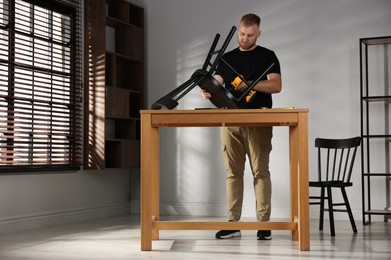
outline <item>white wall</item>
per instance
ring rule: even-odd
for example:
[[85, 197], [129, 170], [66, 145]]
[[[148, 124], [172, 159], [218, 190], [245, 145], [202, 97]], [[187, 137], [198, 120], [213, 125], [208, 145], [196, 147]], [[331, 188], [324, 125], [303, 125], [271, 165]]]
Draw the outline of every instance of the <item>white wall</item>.
[[[223, 40], [231, 27], [237, 25], [242, 15], [248, 12], [258, 13], [262, 19], [262, 34], [259, 44], [274, 50], [280, 59], [283, 79], [283, 92], [274, 96], [274, 107], [291, 106], [309, 109], [310, 176], [315, 177], [315, 151], [313, 147], [314, 137], [323, 137], [339, 138], [360, 135], [359, 66], [359, 38], [391, 35], [391, 0], [332, 0], [328, 1], [314, 0], [281, 1], [263, 0], [195, 0], [139, 0], [133, 2], [145, 7], [147, 42], [147, 65], [148, 101], [149, 105], [188, 79], [195, 70], [201, 67], [216, 33], [221, 33]], [[161, 213], [199, 215], [214, 215], [225, 216], [225, 174], [219, 144], [218, 128], [188, 128], [184, 129], [163, 129], [161, 141]], [[288, 129], [276, 127], [274, 131], [273, 150], [270, 164], [273, 183], [273, 201], [272, 218], [284, 218], [289, 216]], [[348, 191], [356, 219], [361, 219], [361, 194], [360, 157], [354, 171], [354, 187]], [[180, 100], [179, 110], [210, 106], [208, 102], [201, 99], [196, 89]], [[243, 217], [254, 217], [254, 201], [250, 173], [246, 170], [246, 187]], [[137, 211], [139, 201], [135, 192], [132, 211]], [[379, 182], [379, 189], [374, 189], [384, 198], [381, 188], [385, 185]], [[138, 177], [133, 176], [135, 187], [131, 190], [137, 191]], [[237, 45], [234, 38], [229, 49]], [[311, 214], [317, 214], [317, 210], [311, 208]], [[342, 214], [336, 218], [345, 218], [345, 214]]]

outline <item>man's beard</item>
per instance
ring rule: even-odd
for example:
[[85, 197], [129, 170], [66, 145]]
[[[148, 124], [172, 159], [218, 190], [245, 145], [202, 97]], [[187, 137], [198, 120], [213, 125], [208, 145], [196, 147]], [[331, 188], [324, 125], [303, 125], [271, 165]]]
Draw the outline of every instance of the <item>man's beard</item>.
[[255, 42], [250, 45], [245, 44], [241, 44], [239, 41], [239, 47], [243, 50], [252, 50], [253, 48], [256, 44]]

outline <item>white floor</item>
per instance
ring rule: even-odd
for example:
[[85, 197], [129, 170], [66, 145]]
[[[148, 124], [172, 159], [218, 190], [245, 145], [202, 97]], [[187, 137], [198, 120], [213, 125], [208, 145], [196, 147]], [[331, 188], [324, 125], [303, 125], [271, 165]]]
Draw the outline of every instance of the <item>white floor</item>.
[[[278, 259], [391, 259], [391, 223], [377, 222], [363, 226], [361, 222], [357, 222], [358, 231], [356, 235], [352, 233], [349, 221], [336, 221], [336, 238], [330, 236], [327, 221], [323, 232], [318, 231], [318, 224], [316, 220], [311, 221], [311, 251], [299, 251], [297, 241], [291, 241], [289, 231], [272, 231], [273, 239], [269, 241], [256, 241], [256, 231], [242, 231], [242, 237], [225, 240], [219, 240], [214, 238], [215, 231], [160, 231], [160, 240], [153, 242], [153, 251], [140, 251], [140, 233], [139, 216], [133, 215], [115, 217], [16, 233], [0, 235], [0, 260], [7, 260], [21, 259], [58, 260], [62, 259], [71, 260], [78, 260], [89, 259], [93, 260], [146, 259], [172, 260], [179, 259]], [[189, 218], [183, 217], [182, 220], [197, 221], [222, 221], [222, 219], [200, 218]]]

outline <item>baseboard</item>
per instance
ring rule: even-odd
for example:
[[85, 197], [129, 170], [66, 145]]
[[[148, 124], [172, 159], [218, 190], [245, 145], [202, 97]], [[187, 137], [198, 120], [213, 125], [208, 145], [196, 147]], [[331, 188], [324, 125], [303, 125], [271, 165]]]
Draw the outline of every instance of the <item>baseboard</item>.
[[121, 215], [130, 214], [131, 210], [130, 202], [120, 203], [100, 206], [80, 208], [58, 211], [49, 212], [5, 218], [0, 219], [0, 234], [10, 233], [22, 231], [42, 228], [57, 225], [59, 225], [96, 219]]

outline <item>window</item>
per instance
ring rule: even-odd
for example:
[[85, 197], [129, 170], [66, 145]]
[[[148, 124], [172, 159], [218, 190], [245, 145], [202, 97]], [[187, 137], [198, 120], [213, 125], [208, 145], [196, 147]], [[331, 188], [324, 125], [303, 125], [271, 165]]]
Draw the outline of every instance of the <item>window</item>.
[[0, 0], [0, 172], [9, 171], [48, 170], [69, 169], [78, 168], [82, 162], [82, 111], [81, 62], [82, 58], [81, 49], [81, 14], [80, 1], [72, 0], [62, 1]]

